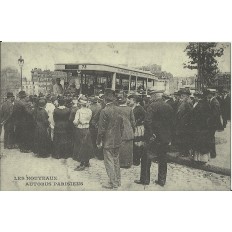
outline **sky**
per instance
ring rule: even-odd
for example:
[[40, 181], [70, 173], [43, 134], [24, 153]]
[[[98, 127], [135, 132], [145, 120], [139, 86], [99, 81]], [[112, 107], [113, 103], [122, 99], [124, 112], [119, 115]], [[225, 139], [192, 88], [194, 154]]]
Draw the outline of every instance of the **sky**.
[[[21, 55], [24, 60], [23, 75], [29, 79], [31, 79], [31, 71], [33, 68], [37, 68], [54, 70], [54, 63], [76, 63], [81, 62], [100, 63], [115, 64], [113, 65], [121, 64], [125, 64], [131, 67], [153, 64], [161, 65], [163, 71], [169, 72], [178, 77], [184, 77], [196, 75], [196, 70], [183, 69], [183, 63], [188, 60], [188, 58], [184, 51], [188, 43], [111, 43], [44, 43], [2, 43], [1, 54], [1, 62], [2, 68], [9, 67], [7, 66], [19, 68], [18, 63], [18, 59]], [[220, 70], [224, 72], [230, 72], [230, 43], [229, 46], [226, 48], [222, 57], [218, 59]]]

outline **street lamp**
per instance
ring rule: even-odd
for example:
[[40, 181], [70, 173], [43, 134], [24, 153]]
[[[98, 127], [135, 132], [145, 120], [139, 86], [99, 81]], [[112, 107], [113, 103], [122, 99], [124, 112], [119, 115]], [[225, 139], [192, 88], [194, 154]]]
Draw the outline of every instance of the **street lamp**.
[[34, 70], [32, 68], [31, 72], [32, 80], [32, 94], [34, 97]]
[[18, 58], [18, 63], [20, 67], [21, 71], [21, 91], [22, 89], [22, 68], [24, 64], [24, 58], [23, 60], [21, 55], [19, 59]]

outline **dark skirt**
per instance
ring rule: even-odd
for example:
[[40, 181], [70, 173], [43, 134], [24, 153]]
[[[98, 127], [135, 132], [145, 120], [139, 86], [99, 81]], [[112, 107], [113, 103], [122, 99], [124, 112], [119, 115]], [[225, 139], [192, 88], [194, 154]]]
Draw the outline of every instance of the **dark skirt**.
[[74, 145], [74, 141], [75, 127], [73, 124], [74, 123], [69, 123], [68, 130], [68, 141], [69, 145], [68, 146], [68, 152], [67, 150], [68, 154], [68, 157], [72, 157]]
[[14, 142], [14, 126], [13, 122], [9, 122], [11, 123], [6, 123], [4, 126], [4, 148], [13, 148]]
[[121, 144], [119, 149], [119, 153], [120, 167], [123, 168], [128, 168], [132, 166], [133, 162], [133, 140], [123, 140]]
[[51, 151], [51, 140], [49, 134], [48, 128], [47, 127], [40, 124], [39, 124], [35, 127], [34, 138], [34, 153], [39, 155], [41, 157], [48, 157]]
[[178, 131], [178, 133], [176, 133], [173, 143], [173, 144], [177, 146], [178, 150], [183, 153], [185, 153], [189, 151], [191, 149], [192, 145], [193, 133], [192, 134], [191, 130], [185, 130], [181, 131]]
[[93, 158], [94, 156], [93, 148], [92, 143], [91, 137], [89, 129], [85, 129], [75, 128], [74, 143], [73, 155], [73, 159], [80, 162], [85, 163], [89, 161], [89, 159]]
[[34, 142], [34, 137], [35, 129], [34, 124], [30, 122], [27, 123], [23, 122], [25, 123], [21, 123], [16, 126], [15, 137], [16, 135], [16, 142], [21, 150], [34, 151], [34, 146], [33, 148]]
[[195, 131], [193, 134], [193, 150], [203, 154], [208, 153], [210, 151], [210, 147], [211, 141], [210, 132], [207, 130], [202, 130], [200, 131]]
[[53, 147], [53, 152], [52, 157], [58, 159], [66, 159], [70, 157], [70, 138], [68, 132], [69, 131], [68, 129], [65, 131], [56, 130], [56, 128], [54, 128], [54, 132]]

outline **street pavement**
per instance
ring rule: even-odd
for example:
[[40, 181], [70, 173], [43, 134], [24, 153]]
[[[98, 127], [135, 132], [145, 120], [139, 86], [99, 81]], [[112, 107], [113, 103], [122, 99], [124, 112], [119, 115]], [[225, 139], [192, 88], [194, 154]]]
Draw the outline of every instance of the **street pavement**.
[[[104, 166], [104, 162], [96, 159], [91, 159], [90, 162], [91, 166], [85, 170], [80, 172], [74, 171], [74, 169], [79, 163], [69, 158], [65, 164], [62, 161], [51, 158], [38, 158], [32, 153], [22, 153], [15, 149], [13, 150], [7, 150], [3, 149], [3, 134], [2, 132], [0, 145], [1, 155], [0, 163], [1, 171], [1, 184], [0, 189], [5, 190], [104, 190], [101, 185], [107, 183], [108, 179]], [[167, 184], [163, 187], [157, 186], [154, 182], [157, 178], [157, 164], [153, 162], [151, 169], [151, 182], [149, 186], [142, 186], [134, 183], [134, 179], [139, 179], [140, 171], [140, 167], [134, 166], [129, 169], [121, 169], [122, 183], [120, 190], [133, 190], [137, 191], [148, 190], [230, 190], [231, 182], [230, 176], [221, 175], [214, 173], [196, 169], [173, 163], [168, 164]], [[224, 168], [231, 168], [230, 149], [230, 121], [223, 132], [216, 132], [216, 142], [217, 158], [209, 160], [209, 164]], [[27, 180], [27, 176], [30, 178], [38, 176], [41, 177], [55, 176], [58, 180]], [[61, 182], [75, 182], [75, 186], [60, 185], [63, 183]], [[21, 176], [25, 180], [18, 180]], [[52, 186], [46, 186], [46, 184], [50, 185]]]
[[215, 134], [215, 139], [217, 157], [213, 159], [211, 159], [204, 165], [200, 165], [197, 163], [193, 161], [193, 155], [185, 156], [187, 157], [182, 157], [178, 151], [174, 150], [168, 153], [170, 161], [183, 165], [184, 165], [207, 171], [230, 176], [231, 174], [231, 151], [230, 153], [231, 145], [230, 143], [231, 139], [230, 133], [231, 131], [231, 124], [232, 123], [228, 122], [227, 127], [222, 131], [218, 132], [218, 130]]
[[[6, 150], [2, 149], [1, 160], [1, 190], [59, 190], [63, 191], [72, 190], [106, 190], [102, 188], [102, 184], [106, 184], [108, 180], [103, 161], [95, 159], [90, 160], [91, 167], [90, 167], [83, 171], [74, 171], [74, 169], [79, 163], [70, 158], [65, 162], [51, 158], [38, 158], [32, 153], [22, 153], [18, 150]], [[167, 182], [164, 187], [158, 186], [154, 182], [157, 178], [157, 164], [153, 162], [151, 169], [151, 182], [149, 186], [138, 185], [134, 183], [134, 179], [139, 179], [140, 171], [140, 166], [132, 166], [132, 168], [126, 169], [121, 169], [122, 186], [118, 190], [124, 190], [145, 191], [152, 190], [156, 191], [163, 190], [230, 190], [230, 185], [231, 177], [220, 175], [172, 163], [168, 163], [168, 171]], [[49, 177], [53, 180], [36, 180], [36, 177], [43, 177], [47, 178]], [[67, 186], [67, 182], [75, 182], [75, 186]]]
[[231, 169], [231, 143], [230, 145], [231, 137], [231, 123], [230, 120], [227, 124], [226, 128], [221, 132], [216, 132], [215, 136], [216, 148], [217, 157], [215, 159], [211, 159], [209, 163], [218, 167]]

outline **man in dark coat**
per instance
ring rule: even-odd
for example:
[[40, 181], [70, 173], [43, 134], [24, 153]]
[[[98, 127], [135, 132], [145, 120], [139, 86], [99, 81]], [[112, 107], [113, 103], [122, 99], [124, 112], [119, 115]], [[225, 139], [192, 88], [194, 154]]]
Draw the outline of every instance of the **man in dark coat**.
[[100, 103], [100, 99], [96, 97], [95, 96], [92, 100], [92, 103], [89, 108], [91, 109], [92, 113], [92, 118], [91, 118], [89, 130], [90, 130], [91, 138], [94, 150], [95, 156], [99, 159], [103, 159], [103, 155], [100, 149], [99, 151], [96, 144], [98, 131], [98, 126], [100, 114], [100, 112], [102, 108]]
[[224, 100], [224, 96], [222, 91], [219, 92], [215, 95], [217, 96], [215, 96], [219, 103], [220, 107], [220, 113], [222, 118], [223, 130], [226, 126], [227, 122], [227, 120], [225, 116], [225, 107]]
[[221, 111], [223, 122], [223, 128], [226, 128], [227, 122], [229, 119], [230, 121], [230, 107], [231, 109], [230, 101], [230, 97], [227, 90], [224, 90], [223, 93], [220, 94], [217, 98], [218, 102], [219, 100]]
[[145, 140], [147, 145], [147, 150], [146, 154], [142, 157], [141, 162], [141, 169], [140, 180], [134, 180], [138, 184], [149, 185], [150, 181], [150, 175], [151, 159], [156, 156], [158, 163], [158, 180], [155, 181], [155, 183], [161, 186], [164, 186], [166, 182], [167, 168], [167, 153], [168, 147], [171, 141], [172, 134], [173, 114], [173, 110], [171, 106], [162, 100], [162, 91], [152, 91], [151, 94], [151, 100], [149, 105], [147, 109], [147, 114], [145, 118]]
[[168, 104], [174, 109], [175, 105], [175, 103], [173, 99], [170, 95], [164, 94], [163, 93], [163, 97], [162, 97], [164, 101]]
[[209, 103], [210, 109], [210, 116], [208, 120], [208, 125], [210, 129], [210, 137], [211, 141], [210, 150], [210, 157], [212, 158], [216, 158], [216, 154], [215, 137], [215, 132], [218, 130], [222, 130], [223, 128], [220, 116], [221, 116], [221, 112], [220, 105], [217, 99], [216, 100], [215, 91], [213, 90], [206, 90], [204, 94], [206, 95]]
[[103, 186], [104, 188], [113, 189], [117, 189], [121, 184], [120, 168], [119, 159], [119, 148], [122, 142], [123, 130], [123, 120], [121, 116], [120, 118], [118, 107], [114, 105], [115, 96], [113, 92], [108, 90], [104, 96], [106, 104], [105, 108], [101, 110], [99, 122], [97, 142], [98, 149], [103, 146], [104, 162], [107, 174], [110, 180], [108, 185]]
[[229, 91], [226, 91], [224, 97], [224, 101], [225, 117], [228, 122], [229, 121], [231, 120], [231, 96]]
[[0, 114], [2, 115], [0, 116], [1, 122], [1, 127], [3, 124], [4, 128], [4, 148], [11, 149], [13, 148], [14, 144], [14, 121], [12, 116], [14, 105], [14, 97], [12, 92], [8, 92], [7, 95], [7, 99], [3, 104], [1, 108]]
[[175, 117], [175, 126], [174, 124], [175, 130], [175, 142], [182, 156], [188, 156], [191, 144], [191, 129], [190, 125], [191, 123], [192, 105], [189, 100], [189, 96], [191, 95], [189, 89], [180, 89], [179, 92], [181, 96], [180, 103], [177, 111]]
[[193, 150], [194, 160], [202, 163], [203, 162], [205, 163], [209, 161], [210, 144], [209, 133], [210, 132], [208, 126], [207, 122], [210, 115], [210, 108], [206, 98], [204, 97], [202, 92], [197, 90], [194, 94], [195, 100], [195, 102], [193, 106], [191, 122], [192, 132], [192, 148]]
[[25, 92], [26, 91], [20, 91], [18, 97], [19, 95], [19, 101], [15, 101], [14, 109], [12, 117], [14, 118], [15, 123], [15, 127], [16, 141], [18, 144], [21, 152], [29, 153], [32, 149], [33, 141], [34, 129], [33, 112], [33, 108], [29, 101]]
[[173, 108], [175, 115], [177, 111], [180, 104], [180, 95], [179, 91], [175, 91], [174, 94], [174, 96], [175, 100], [174, 98]]

